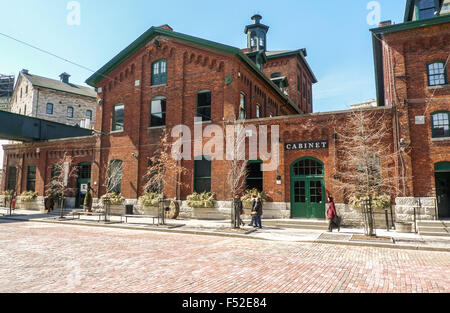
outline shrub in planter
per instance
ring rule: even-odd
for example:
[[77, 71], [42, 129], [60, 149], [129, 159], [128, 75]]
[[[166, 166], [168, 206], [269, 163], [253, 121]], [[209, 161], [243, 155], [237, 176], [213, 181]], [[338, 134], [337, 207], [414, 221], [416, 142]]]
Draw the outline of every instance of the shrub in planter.
[[189, 207], [194, 208], [213, 208], [214, 206], [215, 194], [214, 194], [210, 192], [196, 193], [194, 192], [193, 194], [187, 197], [186, 203]]
[[262, 192], [258, 191], [259, 190], [255, 188], [253, 189], [245, 190], [244, 194], [241, 198], [241, 200], [243, 204], [244, 209], [251, 209], [252, 205], [252, 199], [255, 197], [260, 198], [264, 204], [268, 199], [268, 195], [263, 191]]
[[112, 205], [121, 205], [125, 202], [125, 198], [120, 194], [116, 193], [107, 193], [100, 198], [100, 203], [104, 205], [105, 203], [105, 201], [109, 201], [109, 204]]
[[37, 200], [38, 194], [36, 192], [30, 191], [25, 191], [27, 192], [23, 192], [18, 198], [21, 202], [33, 202]]
[[[374, 194], [372, 197], [372, 208], [374, 211], [377, 210], [383, 210], [391, 207], [391, 197], [388, 195], [380, 195]], [[369, 200], [368, 196], [359, 198], [355, 196], [350, 198], [350, 203], [353, 207], [358, 209], [362, 209], [362, 202], [365, 200]]]
[[138, 203], [144, 206], [149, 207], [158, 207], [159, 203], [159, 200], [162, 198], [160, 194], [152, 192], [148, 192], [150, 193], [146, 193], [138, 199]]

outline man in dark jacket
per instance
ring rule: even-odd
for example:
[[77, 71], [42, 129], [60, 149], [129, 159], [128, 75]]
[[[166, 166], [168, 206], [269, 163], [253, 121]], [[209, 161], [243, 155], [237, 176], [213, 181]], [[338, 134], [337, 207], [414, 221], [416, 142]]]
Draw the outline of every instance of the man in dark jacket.
[[[252, 205], [252, 221], [251, 225], [254, 225], [254, 227], [262, 228], [262, 225], [261, 218], [263, 214], [262, 201], [260, 198], [256, 198], [256, 196], [253, 200]], [[255, 224], [252, 223], [254, 222]]]

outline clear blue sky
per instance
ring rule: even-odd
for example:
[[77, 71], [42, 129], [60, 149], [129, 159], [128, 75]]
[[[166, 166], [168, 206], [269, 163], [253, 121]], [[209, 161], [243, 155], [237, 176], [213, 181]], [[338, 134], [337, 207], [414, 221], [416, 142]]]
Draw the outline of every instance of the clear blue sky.
[[[71, 26], [67, 25], [67, 0], [0, 0], [1, 16], [0, 32], [4, 33], [43, 48], [94, 70], [98, 69], [150, 27], [168, 24], [176, 31], [238, 47], [245, 47], [246, 39], [243, 31], [253, 13], [260, 13], [263, 17], [262, 22], [270, 26], [267, 45], [269, 50], [308, 48], [307, 59], [319, 81], [313, 90], [315, 112], [345, 109], [353, 103], [375, 98], [372, 50], [372, 45], [369, 29], [374, 27], [367, 24], [366, 18], [369, 12], [366, 8], [369, 0], [315, 1], [298, 0], [272, 1], [262, 0], [258, 1], [176, 0], [157, 1], [153, 0], [80, 0], [81, 10], [81, 26]], [[72, 82], [82, 84], [92, 73], [0, 36], [0, 73], [16, 75], [23, 67], [38, 75], [57, 78], [64, 71], [70, 73]], [[406, 0], [381, 0], [381, 20], [391, 19], [399, 24], [402, 20]]]

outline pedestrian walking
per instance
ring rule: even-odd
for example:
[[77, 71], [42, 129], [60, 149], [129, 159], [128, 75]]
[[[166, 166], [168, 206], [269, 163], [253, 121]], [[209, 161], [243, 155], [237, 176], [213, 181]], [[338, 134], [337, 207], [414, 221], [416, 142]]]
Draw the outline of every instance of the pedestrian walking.
[[262, 224], [261, 219], [263, 212], [262, 204], [262, 200], [259, 198], [255, 196], [253, 199], [252, 204], [252, 213], [251, 211], [252, 217], [252, 221], [250, 225], [256, 228], [262, 228]]
[[327, 213], [327, 217], [329, 220], [329, 224], [328, 231], [331, 232], [333, 231], [333, 228], [337, 228], [339, 232], [340, 230], [340, 224], [339, 217], [338, 217], [335, 205], [334, 200], [332, 196], [330, 196], [329, 195], [328, 200], [329, 205]]
[[234, 200], [234, 205], [235, 223], [235, 227], [245, 226], [245, 224], [241, 218], [241, 214], [242, 216], [244, 214], [243, 205], [240, 197], [237, 193]]

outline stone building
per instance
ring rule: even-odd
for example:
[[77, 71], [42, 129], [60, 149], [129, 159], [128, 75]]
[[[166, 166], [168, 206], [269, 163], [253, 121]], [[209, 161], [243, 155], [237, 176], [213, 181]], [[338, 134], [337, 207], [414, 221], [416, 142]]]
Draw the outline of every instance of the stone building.
[[[247, 48], [240, 49], [175, 32], [167, 25], [151, 28], [88, 79], [87, 83], [98, 90], [95, 129], [102, 132], [94, 137], [59, 141], [58, 147], [43, 143], [5, 146], [5, 168], [14, 174], [3, 177], [2, 189], [16, 187], [20, 192], [27, 189], [27, 166], [38, 165], [29, 171], [41, 196], [51, 161], [37, 161], [37, 148], [41, 155], [65, 151], [73, 155], [85, 156], [91, 171], [88, 179], [97, 198], [105, 193], [106, 165], [120, 161], [122, 167], [120, 191], [128, 203], [136, 203], [138, 197], [144, 193], [145, 174], [149, 161], [157, 149], [164, 129], [171, 130], [178, 125], [184, 125], [189, 132], [202, 131], [214, 124], [217, 132], [223, 131], [228, 124], [238, 124], [279, 127], [278, 167], [263, 172], [261, 166], [270, 164], [260, 154], [250, 157], [252, 186], [257, 186], [268, 194], [269, 200], [265, 205], [265, 217], [288, 218], [325, 218], [327, 193], [334, 196], [346, 224], [352, 225], [361, 224], [362, 216], [335, 187], [340, 178], [337, 174], [347, 144], [335, 132], [336, 125], [345, 125], [353, 115], [353, 110], [313, 114], [311, 86], [316, 80], [306, 60], [306, 49], [270, 52], [266, 35], [269, 27], [260, 23], [262, 17], [255, 15], [252, 23], [246, 27]], [[407, 8], [406, 23], [394, 25], [383, 24], [372, 30], [374, 44], [378, 107], [361, 109], [363, 114], [376, 116], [374, 128], [385, 125], [388, 131], [380, 141], [389, 145], [388, 152], [398, 156], [393, 164], [387, 164], [404, 180], [394, 183], [399, 191], [392, 192], [393, 212], [397, 219], [412, 219], [411, 207], [420, 205], [419, 218], [429, 219], [450, 217], [448, 201], [450, 194], [448, 179], [450, 171], [449, 95], [447, 75], [450, 46], [450, 15], [439, 15], [415, 21]], [[186, 184], [182, 186], [167, 186], [167, 196], [183, 200], [194, 191], [212, 191], [217, 195], [216, 211], [224, 216], [230, 212], [230, 192], [225, 183], [230, 164], [206, 154], [203, 148], [209, 144], [211, 132], [199, 140], [189, 140], [186, 149], [192, 158], [180, 160], [178, 164], [189, 170], [178, 178]], [[417, 3], [419, 17], [428, 4], [421, 1]], [[183, 204], [183, 214], [190, 217], [191, 211]], [[23, 179], [13, 173], [18, 167]], [[256, 133], [248, 131], [249, 142]], [[269, 150], [276, 145], [270, 141]], [[200, 143], [200, 151], [195, 148]]]
[[19, 74], [12, 98], [10, 112], [35, 117], [74, 126], [76, 125], [86, 127], [86, 120], [90, 121], [88, 126], [95, 124], [96, 106], [96, 93], [94, 89], [87, 87], [73, 84], [69, 81], [70, 75], [66, 73], [60, 74], [60, 80], [56, 80], [32, 74], [27, 70], [22, 70]]

